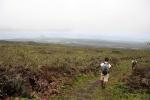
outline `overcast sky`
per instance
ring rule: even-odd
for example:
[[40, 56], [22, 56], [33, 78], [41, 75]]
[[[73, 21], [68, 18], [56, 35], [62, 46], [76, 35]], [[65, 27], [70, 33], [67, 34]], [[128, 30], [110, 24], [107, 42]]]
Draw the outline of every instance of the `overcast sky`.
[[107, 38], [107, 37], [115, 39], [115, 38], [120, 39], [128, 39], [135, 40], [146, 41], [150, 40], [150, 0], [0, 0], [0, 39], [6, 38], [27, 37], [51, 36], [60, 37], [71, 37], [80, 38], [84, 37], [89, 38]]

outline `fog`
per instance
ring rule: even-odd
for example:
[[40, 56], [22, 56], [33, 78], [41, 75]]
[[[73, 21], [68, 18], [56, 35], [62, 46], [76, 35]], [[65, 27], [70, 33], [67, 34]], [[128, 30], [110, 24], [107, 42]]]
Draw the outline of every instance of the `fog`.
[[52, 37], [56, 37], [79, 38], [93, 38], [97, 39], [99, 38], [116, 40], [115, 39], [123, 40], [122, 39], [126, 40], [127, 39], [141, 41], [146, 41], [150, 40], [150, 0], [0, 0], [0, 38], [10, 38], [33, 37], [46, 37], [44, 36]]

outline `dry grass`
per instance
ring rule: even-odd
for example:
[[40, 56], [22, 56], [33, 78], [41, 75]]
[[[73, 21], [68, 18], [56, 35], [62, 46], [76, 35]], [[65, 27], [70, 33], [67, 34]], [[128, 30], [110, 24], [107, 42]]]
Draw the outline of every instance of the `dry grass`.
[[[133, 58], [131, 57], [141, 58], [145, 57], [144, 59], [150, 55], [150, 54], [149, 50], [137, 50], [115, 49], [99, 48], [79, 47], [75, 47], [59, 45], [49, 44], [26, 43], [21, 43], [13, 42], [15, 43], [5, 42], [1, 42], [0, 45], [0, 64], [1, 78], [0, 80], [1, 84], [0, 88], [2, 92], [0, 92], [1, 97], [5, 95], [12, 96], [18, 95], [24, 97], [30, 97], [34, 95], [34, 97], [40, 97], [45, 98], [52, 95], [59, 95], [60, 93], [61, 87], [66, 84], [71, 86], [75, 78], [80, 75], [84, 75], [92, 73], [96, 76], [99, 72], [99, 68], [100, 68], [99, 64], [103, 61], [104, 57], [109, 57], [111, 60], [113, 66], [117, 66], [122, 60], [129, 60]], [[15, 91], [10, 94], [6, 91], [2, 90], [4, 88], [6, 90], [5, 86], [9, 86]], [[20, 87], [17, 87], [16, 81], [18, 81]]]

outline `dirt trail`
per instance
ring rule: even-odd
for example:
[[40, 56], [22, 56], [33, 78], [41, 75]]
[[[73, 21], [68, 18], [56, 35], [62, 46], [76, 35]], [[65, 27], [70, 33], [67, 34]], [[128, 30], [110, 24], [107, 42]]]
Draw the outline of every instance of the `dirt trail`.
[[79, 90], [77, 92], [77, 100], [81, 100], [85, 99], [88, 100], [92, 100], [92, 95], [90, 94], [93, 94], [95, 92], [96, 88], [100, 87], [100, 80], [97, 80], [97, 81], [89, 83], [87, 86], [83, 87]]
[[[98, 77], [95, 81], [95, 79], [91, 80], [85, 85], [76, 91], [76, 94], [77, 100], [93, 100], [93, 99], [95, 100], [93, 96], [94, 96], [94, 95], [97, 91], [95, 90], [99, 89], [98, 95], [100, 95], [97, 97], [101, 98], [105, 97], [110, 94], [108, 92], [108, 91], [101, 88], [101, 86], [99, 78]], [[113, 87], [113, 85], [119, 82], [121, 78], [125, 75], [123, 74], [130, 70], [128, 65], [128, 67], [127, 67], [126, 65], [126, 69], [121, 69], [111, 73], [110, 72], [111, 76], [109, 80], [108, 87], [105, 88]], [[123, 63], [120, 65], [118, 66], [120, 67], [124, 67], [124, 65], [122, 65]]]

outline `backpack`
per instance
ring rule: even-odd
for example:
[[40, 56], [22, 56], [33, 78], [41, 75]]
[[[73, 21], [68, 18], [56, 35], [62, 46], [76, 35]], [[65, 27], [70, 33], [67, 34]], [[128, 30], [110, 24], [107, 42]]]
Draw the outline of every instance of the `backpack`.
[[107, 75], [109, 72], [109, 63], [104, 63], [104, 65], [102, 67], [102, 73], [103, 75]]
[[137, 62], [135, 59], [132, 63], [132, 66], [134, 66], [138, 63]]

